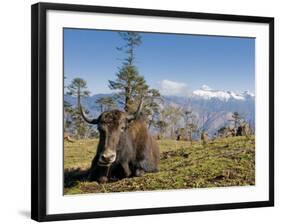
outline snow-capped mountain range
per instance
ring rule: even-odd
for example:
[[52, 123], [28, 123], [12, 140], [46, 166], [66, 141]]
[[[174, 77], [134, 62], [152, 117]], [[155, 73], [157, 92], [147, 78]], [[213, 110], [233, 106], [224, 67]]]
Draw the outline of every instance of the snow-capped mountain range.
[[[248, 91], [239, 92], [219, 90], [215, 90], [211, 88], [204, 84], [200, 89], [194, 90], [190, 95], [185, 97], [181, 96], [164, 96], [164, 106], [167, 105], [180, 106], [184, 108], [191, 108], [196, 115], [198, 119], [199, 125], [209, 132], [212, 136], [220, 127], [227, 125], [232, 118], [232, 113], [237, 112], [249, 123], [252, 128], [255, 128], [255, 98], [254, 94]], [[204, 117], [205, 121], [202, 121]]]
[[192, 95], [195, 97], [201, 97], [201, 98], [209, 100], [209, 99], [216, 98], [223, 101], [227, 101], [231, 99], [238, 100], [244, 100], [244, 101], [250, 98], [254, 98], [254, 94], [248, 91], [245, 91], [241, 93], [234, 92], [232, 91], [214, 90], [208, 86], [207, 85], [203, 85], [200, 89], [193, 91]]
[[[238, 112], [251, 126], [253, 129], [255, 126], [255, 97], [253, 93], [246, 91], [240, 93], [232, 91], [216, 90], [211, 88], [204, 84], [200, 89], [194, 91], [187, 96], [180, 96], [166, 95], [162, 97], [163, 99], [160, 106], [162, 109], [169, 105], [178, 107], [191, 109], [196, 115], [198, 119], [198, 126], [204, 126], [204, 129], [208, 131], [208, 133], [213, 134], [221, 127], [227, 125], [232, 116], [233, 112]], [[113, 95], [111, 94], [97, 94], [92, 96], [87, 97], [83, 97], [82, 102], [83, 106], [88, 109], [91, 115], [96, 116], [100, 115], [100, 107], [96, 104], [96, 100], [101, 97]], [[76, 105], [76, 98], [66, 95], [64, 99], [74, 106]], [[205, 120], [203, 125], [203, 117], [208, 117], [207, 121]]]

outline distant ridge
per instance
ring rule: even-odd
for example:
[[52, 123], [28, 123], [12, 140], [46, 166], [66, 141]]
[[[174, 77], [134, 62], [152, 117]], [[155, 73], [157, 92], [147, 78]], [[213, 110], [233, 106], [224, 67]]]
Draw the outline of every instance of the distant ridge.
[[[171, 106], [180, 107], [184, 109], [190, 109], [196, 114], [199, 121], [198, 125], [202, 127], [202, 119], [208, 114], [209, 119], [203, 123], [205, 123], [203, 128], [209, 132], [210, 134], [214, 134], [220, 127], [224, 126], [228, 123], [231, 118], [233, 112], [238, 112], [251, 126], [253, 129], [255, 126], [255, 98], [254, 94], [248, 91], [244, 91], [240, 93], [232, 91], [219, 90], [215, 90], [204, 84], [200, 89], [194, 91], [188, 96], [162, 96], [163, 101], [160, 105], [161, 109], [168, 105]], [[90, 112], [92, 116], [98, 116], [100, 113], [100, 107], [96, 104], [96, 100], [101, 97], [107, 96], [111, 96], [114, 94], [97, 94], [92, 96], [82, 98], [82, 103], [85, 108]], [[71, 96], [65, 95], [65, 100], [73, 106], [77, 105], [76, 104], [76, 98]]]

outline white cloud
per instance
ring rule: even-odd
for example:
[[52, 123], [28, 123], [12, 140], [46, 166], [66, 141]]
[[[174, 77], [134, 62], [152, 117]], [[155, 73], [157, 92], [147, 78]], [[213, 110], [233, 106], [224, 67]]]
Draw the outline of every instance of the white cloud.
[[207, 85], [203, 84], [200, 89], [202, 90], [206, 90], [209, 91], [213, 89], [211, 88]]
[[159, 88], [160, 93], [163, 95], [171, 95], [182, 96], [186, 96], [188, 93], [187, 85], [185, 83], [181, 83], [169, 80], [163, 80], [159, 82], [160, 87]]

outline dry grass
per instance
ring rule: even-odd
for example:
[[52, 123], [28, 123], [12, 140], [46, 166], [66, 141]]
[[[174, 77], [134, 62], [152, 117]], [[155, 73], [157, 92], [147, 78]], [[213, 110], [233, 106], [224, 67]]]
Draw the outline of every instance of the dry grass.
[[104, 184], [99, 184], [96, 182], [91, 182], [87, 181], [87, 169], [90, 167], [91, 161], [94, 156], [98, 140], [97, 139], [89, 140], [80, 140], [73, 143], [65, 142], [64, 160], [65, 176], [65, 185], [64, 194], [73, 194], [111, 192], [138, 191], [149, 190], [179, 189], [196, 188], [235, 186], [255, 185], [255, 141], [254, 136], [250, 137], [235, 137], [215, 140], [204, 146], [198, 142], [194, 142], [191, 146], [190, 142], [170, 140], [158, 140], [161, 153], [160, 168], [158, 173], [148, 173], [141, 177], [128, 178], [121, 180]]

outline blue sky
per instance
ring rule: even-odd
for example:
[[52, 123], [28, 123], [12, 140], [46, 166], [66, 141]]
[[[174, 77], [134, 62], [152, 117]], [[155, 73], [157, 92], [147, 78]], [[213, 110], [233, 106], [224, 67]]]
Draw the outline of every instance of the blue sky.
[[[240, 91], [248, 90], [254, 93], [255, 89], [255, 40], [251, 38], [223, 37], [213, 36], [189, 35], [146, 33], [140, 33], [142, 37], [142, 44], [136, 49], [136, 66], [138, 67], [140, 74], [144, 76], [148, 84], [153, 88], [158, 88], [165, 96], [168, 92], [173, 95], [184, 95], [185, 93], [199, 88], [203, 85], [207, 85], [213, 89]], [[111, 92], [108, 86], [108, 80], [114, 80], [116, 73], [121, 65], [125, 55], [115, 49], [116, 47], [125, 45], [118, 33], [114, 31], [86, 30], [87, 29], [64, 29], [64, 71], [66, 78], [66, 85], [75, 77], [81, 77], [87, 81], [88, 87], [92, 94]]]

